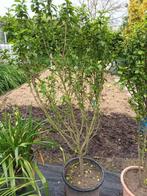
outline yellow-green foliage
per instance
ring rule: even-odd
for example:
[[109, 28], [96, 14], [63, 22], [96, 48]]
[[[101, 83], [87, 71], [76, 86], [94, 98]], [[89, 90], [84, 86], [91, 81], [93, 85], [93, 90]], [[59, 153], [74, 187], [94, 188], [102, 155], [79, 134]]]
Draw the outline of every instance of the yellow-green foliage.
[[141, 19], [141, 18], [139, 10], [140, 4], [139, 0], [130, 0], [129, 7], [129, 24], [133, 23]]
[[147, 10], [147, 0], [130, 0], [129, 5], [129, 25], [133, 24], [144, 19], [145, 13]]
[[144, 18], [145, 14], [146, 11], [147, 13], [147, 0], [143, 0], [140, 6], [140, 12], [141, 18]]

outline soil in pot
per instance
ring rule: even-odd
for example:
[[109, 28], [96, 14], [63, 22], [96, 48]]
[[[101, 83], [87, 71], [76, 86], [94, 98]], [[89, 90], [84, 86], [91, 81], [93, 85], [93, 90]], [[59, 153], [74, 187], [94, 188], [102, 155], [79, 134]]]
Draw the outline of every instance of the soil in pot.
[[85, 161], [84, 159], [83, 167], [84, 165], [83, 175], [81, 175], [80, 170], [80, 165], [77, 159], [75, 162], [68, 166], [65, 177], [68, 182], [71, 186], [76, 187], [80, 189], [92, 189], [96, 187], [98, 183], [102, 180], [102, 174], [100, 170], [98, 170], [98, 167], [90, 161], [86, 159]]
[[134, 169], [132, 170], [128, 170], [126, 174], [125, 173], [125, 177], [124, 180], [127, 186], [132, 193], [136, 195], [134, 196], [147, 196], [147, 188], [145, 188], [140, 185], [139, 178], [139, 171], [138, 169]]

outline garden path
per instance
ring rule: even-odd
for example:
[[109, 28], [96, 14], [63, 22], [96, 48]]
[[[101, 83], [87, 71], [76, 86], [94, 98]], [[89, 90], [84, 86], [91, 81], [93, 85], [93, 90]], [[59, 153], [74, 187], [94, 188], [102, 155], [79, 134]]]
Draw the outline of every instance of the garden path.
[[[101, 107], [103, 113], [106, 114], [116, 113], [128, 115], [128, 116], [133, 117], [135, 116], [134, 112], [133, 112], [128, 103], [129, 96], [129, 92], [128, 94], [127, 90], [122, 90], [117, 82], [118, 81], [118, 77], [117, 76], [107, 75], [102, 94]], [[0, 105], [5, 99], [5, 106], [12, 106], [16, 105], [21, 107], [22, 106], [32, 105], [32, 106], [36, 107], [38, 106], [32, 94], [28, 84], [24, 84], [18, 88], [11, 91], [0, 97]], [[50, 72], [46, 71], [41, 74], [41, 77], [46, 77], [49, 73]]]

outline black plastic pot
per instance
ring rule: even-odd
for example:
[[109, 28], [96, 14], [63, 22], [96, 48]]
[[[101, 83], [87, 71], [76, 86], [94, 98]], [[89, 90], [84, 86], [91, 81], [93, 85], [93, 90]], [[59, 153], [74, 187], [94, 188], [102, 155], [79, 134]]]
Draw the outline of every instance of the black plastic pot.
[[69, 160], [65, 166], [63, 170], [63, 178], [65, 185], [65, 190], [66, 196], [99, 196], [99, 189], [103, 183], [104, 179], [104, 171], [102, 167], [93, 159], [84, 157], [84, 160], [87, 160], [97, 167], [98, 170], [101, 174], [101, 179], [95, 187], [91, 189], [82, 189], [72, 186], [66, 179], [66, 174], [68, 167], [79, 160], [79, 158], [74, 158]]

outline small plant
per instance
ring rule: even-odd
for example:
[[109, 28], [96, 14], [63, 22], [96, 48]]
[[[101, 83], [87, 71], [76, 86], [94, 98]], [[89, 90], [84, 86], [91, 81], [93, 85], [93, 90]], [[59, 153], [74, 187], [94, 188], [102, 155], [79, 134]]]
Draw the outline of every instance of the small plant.
[[54, 145], [53, 142], [40, 141], [40, 140], [36, 138], [42, 133], [38, 130], [40, 130], [40, 126], [41, 124], [36, 122], [32, 119], [31, 110], [30, 111], [29, 117], [25, 119], [22, 115], [18, 109], [15, 109], [13, 115], [12, 115], [8, 113], [4, 113], [2, 121], [0, 121], [0, 165], [1, 169], [2, 169], [0, 173], [3, 179], [5, 178], [6, 183], [5, 185], [8, 189], [7, 191], [11, 190], [13, 191], [13, 195], [16, 195], [16, 192], [14, 191], [16, 187], [19, 182], [18, 178], [24, 178], [24, 181], [19, 185], [23, 187], [23, 183], [29, 184], [38, 195], [42, 195], [41, 194], [35, 179], [35, 173], [37, 173], [46, 188], [47, 185], [45, 179], [39, 170], [39, 169], [35, 163], [33, 162], [32, 145], [40, 144], [50, 146], [50, 147]]
[[28, 159], [26, 160], [31, 161], [33, 157], [31, 156], [32, 152], [32, 145], [35, 144], [46, 144], [51, 147], [54, 143], [50, 141], [48, 142], [44, 141], [40, 141], [37, 137], [41, 134], [40, 128], [42, 123], [33, 120], [32, 115], [30, 109], [29, 116], [29, 117], [24, 118], [21, 113], [18, 109], [13, 109], [14, 114], [13, 115], [6, 112], [4, 113], [2, 121], [0, 121], [0, 152], [1, 158], [7, 157], [10, 153], [15, 159], [17, 163], [18, 156], [23, 155], [23, 158]]
[[[44, 190], [46, 195], [48, 195], [48, 186], [45, 178], [38, 168], [37, 164], [30, 162], [22, 157], [19, 157], [18, 159], [18, 163], [19, 165], [16, 171], [16, 160], [10, 155], [1, 161], [0, 164], [0, 195], [3, 196], [9, 196], [24, 195], [28, 195], [41, 196], [41, 189], [43, 189]], [[38, 183], [42, 183], [42, 186], [38, 186]], [[38, 175], [38, 179], [36, 179], [36, 174]]]

